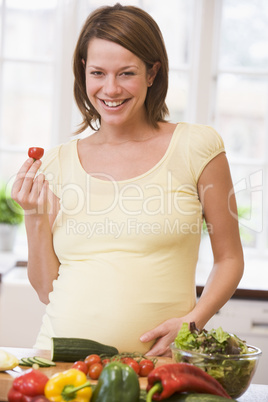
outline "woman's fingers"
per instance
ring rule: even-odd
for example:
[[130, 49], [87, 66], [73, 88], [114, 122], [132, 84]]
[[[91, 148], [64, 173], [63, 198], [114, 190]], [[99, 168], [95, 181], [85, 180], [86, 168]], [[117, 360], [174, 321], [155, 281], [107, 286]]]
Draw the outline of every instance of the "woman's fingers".
[[[41, 161], [37, 161], [33, 163], [32, 164], [26, 173], [25, 172], [24, 178], [21, 189], [23, 189], [24, 192], [29, 193], [32, 191], [33, 184], [34, 184], [37, 172], [41, 165]], [[23, 176], [23, 173], [22, 174]]]
[[162, 356], [170, 356], [171, 352], [169, 346], [174, 340], [177, 335], [179, 328], [181, 324], [181, 318], [173, 318], [164, 322], [153, 329], [143, 334], [140, 338], [141, 342], [146, 342], [150, 341], [155, 340], [155, 342], [151, 349], [146, 353], [147, 356], [151, 355]]
[[29, 202], [32, 207], [36, 207], [37, 209], [36, 211], [38, 214], [46, 212], [46, 207], [48, 203], [48, 183], [45, 179], [45, 177], [43, 174], [39, 174], [35, 179], [33, 183], [31, 192], [29, 198]]
[[37, 172], [40, 167], [41, 163], [40, 161], [33, 162], [33, 158], [28, 158], [25, 162], [20, 169], [16, 176], [14, 183], [12, 187], [12, 198], [16, 198], [17, 195], [21, 190], [24, 185], [24, 190], [29, 191], [32, 186], [33, 181], [35, 176]]
[[164, 356], [171, 357], [170, 343], [166, 343], [163, 338], [160, 342], [160, 340], [153, 346], [151, 350], [146, 353], [145, 356]]
[[11, 196], [15, 199], [17, 194], [20, 190], [24, 181], [25, 177], [26, 174], [32, 165], [33, 164], [33, 160], [29, 158], [30, 159], [27, 159], [21, 167], [17, 174], [12, 187]]
[[28, 214], [32, 214], [39, 213], [39, 209], [40, 210], [44, 211], [44, 205], [46, 204], [47, 190], [46, 191], [47, 184], [45, 184], [45, 176], [41, 173], [36, 176], [37, 173], [42, 163], [38, 160], [33, 163], [33, 159], [29, 158], [22, 166], [17, 175], [14, 183], [12, 189], [12, 198], [21, 205], [21, 206]]

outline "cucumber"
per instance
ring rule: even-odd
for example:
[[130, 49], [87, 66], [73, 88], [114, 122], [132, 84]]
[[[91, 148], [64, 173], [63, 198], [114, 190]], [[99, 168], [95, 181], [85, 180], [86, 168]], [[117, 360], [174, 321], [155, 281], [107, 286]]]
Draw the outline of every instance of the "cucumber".
[[119, 353], [115, 347], [103, 344], [93, 340], [88, 339], [74, 338], [52, 337], [52, 344], [51, 357], [52, 361], [73, 362], [80, 360], [84, 360], [88, 355], [93, 354], [104, 355], [108, 357], [115, 355]]
[[32, 366], [32, 364], [29, 360], [29, 358], [21, 358], [20, 363], [21, 365], [28, 366]]
[[26, 366], [31, 366], [32, 365], [28, 360], [27, 358], [21, 358], [19, 362], [19, 365]]
[[186, 393], [184, 394], [175, 394], [170, 397], [170, 398], [162, 400], [162, 402], [212, 402], [221, 402], [234, 401], [234, 400], [219, 396], [210, 394], [198, 393]]
[[29, 357], [28, 360], [31, 365], [36, 364], [37, 364], [35, 360], [33, 359], [35, 358]]
[[50, 360], [41, 357], [35, 356], [36, 357], [21, 358], [19, 364], [23, 366], [26, 366], [31, 367], [35, 364], [38, 364], [39, 367], [46, 367], [55, 366], [56, 364]]
[[40, 364], [38, 365], [42, 367], [46, 367], [55, 366], [56, 364], [56, 363], [48, 359], [42, 357], [36, 356], [32, 359], [36, 362], [34, 363]]

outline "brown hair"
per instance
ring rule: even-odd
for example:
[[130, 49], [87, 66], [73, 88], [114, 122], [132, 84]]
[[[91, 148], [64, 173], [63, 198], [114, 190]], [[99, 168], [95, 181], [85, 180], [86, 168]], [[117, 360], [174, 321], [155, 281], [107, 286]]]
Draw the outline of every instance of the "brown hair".
[[82, 29], [75, 49], [73, 63], [74, 79], [74, 96], [78, 107], [83, 117], [83, 121], [76, 133], [77, 134], [85, 130], [88, 126], [95, 130], [96, 128], [92, 123], [100, 123], [101, 118], [99, 114], [90, 102], [87, 96], [85, 78], [85, 66], [89, 41], [94, 38], [104, 39], [118, 44], [129, 50], [144, 62], [148, 71], [153, 66], [155, 62], [159, 61], [161, 65], [152, 86], [148, 88], [145, 104], [149, 122], [156, 127], [158, 122], [163, 121], [168, 113], [168, 109], [165, 102], [168, 86], [168, 59], [165, 46], [161, 32], [157, 24], [150, 15], [140, 8], [132, 6], [123, 6], [118, 3], [113, 6], [105, 6], [99, 8], [89, 15]]

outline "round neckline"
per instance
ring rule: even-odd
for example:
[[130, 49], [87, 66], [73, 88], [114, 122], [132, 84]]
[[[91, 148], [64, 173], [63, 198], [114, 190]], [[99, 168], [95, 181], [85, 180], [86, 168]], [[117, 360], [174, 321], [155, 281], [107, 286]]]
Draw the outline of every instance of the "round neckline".
[[[175, 142], [176, 133], [181, 124], [182, 123], [178, 123], [175, 128], [173, 132], [168, 146], [164, 154], [160, 160], [151, 168], [145, 172], [137, 176], [128, 179], [118, 180], [114, 180], [111, 176], [111, 180], [108, 180], [100, 179], [94, 176], [87, 172], [86, 172], [81, 163], [78, 152], [78, 143], [79, 139], [75, 139], [74, 141], [75, 147], [75, 155], [77, 163], [80, 169], [86, 175], [92, 180], [103, 183], [118, 183], [118, 184], [122, 183], [127, 183], [139, 180], [150, 174], [154, 171], [165, 161], [169, 154], [173, 146], [174, 140]], [[101, 175], [104, 176], [110, 177], [109, 175], [103, 174]]]

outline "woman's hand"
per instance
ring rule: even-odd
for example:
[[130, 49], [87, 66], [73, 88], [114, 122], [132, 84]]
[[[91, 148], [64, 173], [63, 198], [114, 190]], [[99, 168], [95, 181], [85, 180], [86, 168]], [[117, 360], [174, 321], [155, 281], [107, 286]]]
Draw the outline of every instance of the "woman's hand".
[[48, 183], [45, 179], [45, 177], [42, 173], [36, 176], [37, 172], [41, 165], [41, 161], [39, 160], [34, 161], [32, 158], [28, 158], [22, 166], [17, 175], [13, 185], [11, 193], [12, 197], [24, 210], [26, 216], [34, 215], [34, 216], [43, 214], [47, 213], [48, 205]]
[[158, 356], [171, 356], [171, 351], [169, 347], [176, 337], [180, 328], [182, 323], [186, 321], [183, 317], [180, 318], [173, 318], [166, 321], [161, 324], [155, 328], [149, 331], [144, 334], [140, 337], [141, 342], [149, 342], [155, 340], [153, 347], [145, 355]]
[[51, 229], [56, 215], [59, 208], [59, 203], [57, 197], [51, 198], [52, 193], [49, 189], [48, 183], [45, 179], [44, 174], [36, 174], [41, 165], [41, 160], [34, 161], [31, 157], [24, 162], [16, 177], [11, 192], [12, 198], [25, 210], [25, 225], [27, 234], [28, 246], [28, 277], [31, 284], [37, 293], [42, 303], [49, 304], [49, 294], [53, 288], [53, 282], [58, 276], [58, 272], [60, 264], [54, 250], [52, 233]]

